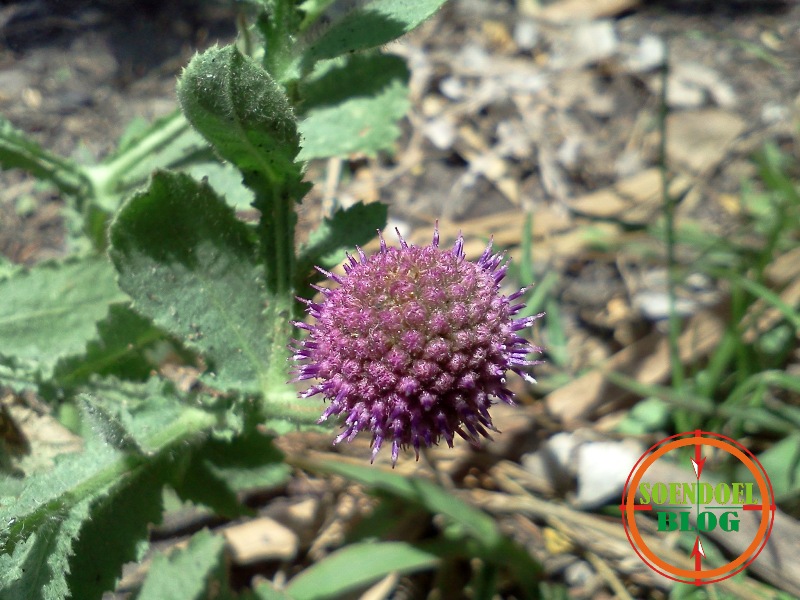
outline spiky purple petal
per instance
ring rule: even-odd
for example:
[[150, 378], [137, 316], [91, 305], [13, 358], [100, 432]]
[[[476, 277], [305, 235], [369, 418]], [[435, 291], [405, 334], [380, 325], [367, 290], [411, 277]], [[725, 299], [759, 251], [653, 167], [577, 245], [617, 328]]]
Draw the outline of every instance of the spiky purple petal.
[[293, 323], [309, 333], [303, 342], [294, 342], [292, 361], [297, 361], [293, 380], [318, 379], [317, 383], [301, 394], [304, 399], [321, 393], [329, 403], [319, 421], [335, 416], [343, 417], [342, 430], [333, 442], [350, 441], [363, 430], [372, 432], [373, 460], [383, 445], [390, 441], [393, 465], [402, 449], [413, 447], [418, 457], [420, 447], [438, 444], [442, 437], [452, 448], [454, 433], [474, 444], [495, 430], [488, 409], [494, 398], [513, 405], [513, 395], [504, 385], [507, 370], [533, 381], [527, 369], [540, 362], [527, 357], [541, 350], [516, 333], [529, 327], [540, 315], [513, 319], [525, 304], [514, 302], [523, 296], [527, 287], [506, 297], [498, 289], [507, 272], [505, 253], [492, 253], [492, 241], [476, 262], [466, 261], [463, 237], [459, 235], [451, 250], [440, 249], [438, 227], [429, 246], [419, 247], [408, 244], [399, 233], [400, 248], [389, 248], [381, 235], [379, 252], [369, 257], [357, 246], [355, 256], [348, 254], [342, 277], [317, 268], [340, 286], [332, 289], [313, 286], [324, 295], [322, 302], [304, 301], [308, 313], [317, 320], [315, 324]]

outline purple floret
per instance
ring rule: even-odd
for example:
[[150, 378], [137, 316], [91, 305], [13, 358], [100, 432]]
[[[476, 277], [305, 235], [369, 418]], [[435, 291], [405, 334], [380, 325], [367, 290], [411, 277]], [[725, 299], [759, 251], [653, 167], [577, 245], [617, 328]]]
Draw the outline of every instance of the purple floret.
[[525, 305], [517, 302], [526, 289], [504, 297], [498, 287], [507, 270], [504, 254], [492, 253], [492, 242], [476, 262], [466, 260], [461, 235], [450, 250], [439, 249], [439, 235], [436, 229], [430, 246], [419, 247], [407, 244], [400, 235], [400, 248], [389, 248], [381, 236], [379, 253], [367, 257], [361, 249], [345, 263], [343, 277], [318, 269], [339, 285], [334, 290], [314, 286], [324, 295], [320, 303], [303, 300], [316, 324], [294, 323], [309, 334], [294, 347], [295, 381], [314, 379], [318, 381], [300, 396], [307, 398], [321, 393], [330, 403], [320, 418], [320, 423], [332, 416], [343, 417], [343, 429], [333, 442], [350, 441], [361, 431], [372, 432], [372, 461], [385, 443], [391, 443], [392, 461], [395, 465], [401, 448], [413, 446], [418, 458], [420, 446], [431, 447], [443, 438], [451, 448], [455, 433], [474, 444], [495, 430], [488, 410], [496, 398], [513, 405], [513, 395], [506, 387], [505, 373], [510, 370], [531, 382], [530, 367], [541, 362], [527, 357], [542, 350], [518, 334], [542, 315], [513, 319]]

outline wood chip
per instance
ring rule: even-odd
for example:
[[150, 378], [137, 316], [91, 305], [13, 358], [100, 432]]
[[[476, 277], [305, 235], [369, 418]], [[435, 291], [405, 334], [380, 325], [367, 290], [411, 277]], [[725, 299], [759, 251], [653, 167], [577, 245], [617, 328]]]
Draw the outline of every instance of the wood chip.
[[268, 560], [291, 560], [297, 555], [299, 542], [295, 533], [273, 519], [264, 517], [226, 528], [222, 530], [229, 546], [233, 562], [239, 565], [246, 565]]
[[676, 163], [697, 174], [704, 173], [717, 167], [727, 155], [730, 146], [745, 130], [746, 125], [744, 119], [729, 111], [718, 109], [704, 109], [706, 110], [684, 111], [671, 114], [667, 120], [667, 153], [670, 163]]
[[[662, 185], [661, 174], [656, 167], [641, 172], [605, 189], [576, 198], [566, 200], [566, 204], [573, 210], [583, 215], [605, 219], [614, 219], [627, 224], [636, 225], [645, 225], [652, 222], [662, 208]], [[671, 181], [668, 190], [671, 197], [679, 197], [685, 193], [691, 185], [688, 178], [678, 176]]]
[[571, 21], [590, 20], [601, 18], [613, 17], [634, 8], [639, 4], [639, 0], [564, 0], [547, 5], [531, 15], [543, 20], [555, 23], [563, 23]]

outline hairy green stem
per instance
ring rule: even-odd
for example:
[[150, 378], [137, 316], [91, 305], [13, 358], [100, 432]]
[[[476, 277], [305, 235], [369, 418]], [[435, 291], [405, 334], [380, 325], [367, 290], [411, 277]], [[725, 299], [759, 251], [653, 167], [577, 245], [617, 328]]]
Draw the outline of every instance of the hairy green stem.
[[[146, 455], [126, 454], [89, 478], [79, 483], [65, 494], [67, 498], [66, 504], [73, 506], [86, 498], [95, 494], [107, 486], [112, 484], [122, 477], [134, 473], [145, 466], [153, 458]], [[210, 413], [192, 409], [187, 409], [175, 420], [167, 424], [146, 440], [146, 446], [161, 448], [181, 443], [210, 428], [216, 423], [217, 417]]]
[[86, 168], [95, 194], [98, 199], [118, 191], [117, 187], [124, 176], [134, 167], [174, 141], [175, 138], [189, 129], [190, 125], [181, 112], [176, 111], [161, 124], [131, 147], [106, 163]]
[[294, 60], [294, 37], [300, 24], [294, 0], [270, 0], [267, 4], [269, 12], [267, 16], [260, 19], [259, 26], [266, 42], [267, 50], [264, 56], [264, 67], [276, 80], [284, 84], [292, 77], [292, 67]]
[[284, 193], [276, 193], [274, 198], [263, 206], [260, 226], [263, 255], [265, 261], [268, 295], [268, 310], [272, 327], [272, 338], [265, 393], [265, 398], [274, 396], [276, 391], [287, 388], [289, 351], [287, 345], [290, 339], [292, 330], [291, 320], [295, 317], [294, 282], [295, 263], [294, 244], [295, 217], [292, 205], [295, 200], [284, 191], [284, 186], [275, 186]]

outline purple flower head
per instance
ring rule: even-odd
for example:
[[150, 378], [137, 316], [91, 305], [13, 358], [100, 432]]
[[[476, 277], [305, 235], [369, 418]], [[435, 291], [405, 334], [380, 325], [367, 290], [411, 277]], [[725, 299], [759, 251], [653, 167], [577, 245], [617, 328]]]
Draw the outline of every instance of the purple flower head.
[[372, 432], [373, 460], [384, 443], [391, 442], [393, 465], [397, 460], [400, 448], [413, 446], [418, 456], [420, 446], [429, 447], [444, 438], [452, 448], [455, 433], [474, 444], [495, 429], [488, 409], [496, 398], [513, 405], [512, 393], [506, 387], [505, 373], [510, 370], [532, 382], [527, 368], [541, 361], [529, 360], [528, 355], [542, 350], [518, 335], [541, 315], [513, 319], [525, 305], [516, 301], [526, 292], [525, 288], [506, 297], [498, 289], [507, 269], [503, 254], [492, 253], [492, 242], [476, 262], [466, 260], [460, 235], [452, 249], [439, 249], [439, 234], [436, 228], [431, 245], [420, 247], [407, 244], [400, 235], [400, 248], [389, 248], [381, 236], [379, 252], [369, 257], [358, 247], [358, 258], [348, 256], [343, 277], [319, 270], [340, 285], [334, 289], [317, 288], [325, 297], [320, 303], [305, 301], [316, 324], [293, 323], [309, 333], [294, 349], [295, 381], [314, 379], [319, 381], [300, 396], [307, 398], [321, 393], [330, 402], [319, 422], [334, 416], [343, 416], [343, 430], [333, 442], [350, 441], [361, 431]]

